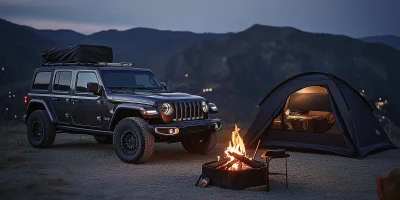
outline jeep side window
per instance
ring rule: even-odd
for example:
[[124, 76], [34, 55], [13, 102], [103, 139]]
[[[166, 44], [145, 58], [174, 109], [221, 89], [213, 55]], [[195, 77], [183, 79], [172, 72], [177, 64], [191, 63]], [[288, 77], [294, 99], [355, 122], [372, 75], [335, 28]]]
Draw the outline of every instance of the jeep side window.
[[68, 71], [63, 71], [61, 72], [57, 72], [55, 76], [53, 88], [54, 91], [68, 92], [70, 90], [70, 86], [72, 77], [72, 72]]
[[76, 92], [82, 93], [82, 92], [86, 93], [90, 91], [88, 89], [87, 87], [87, 83], [92, 83], [90, 82], [98, 83], [97, 77], [95, 73], [93, 72], [79, 72], [77, 76], [76, 88]]
[[48, 90], [49, 84], [50, 86], [50, 81], [52, 73], [52, 72], [47, 71], [45, 72], [38, 72], [35, 77], [32, 87], [32, 89], [39, 90]]

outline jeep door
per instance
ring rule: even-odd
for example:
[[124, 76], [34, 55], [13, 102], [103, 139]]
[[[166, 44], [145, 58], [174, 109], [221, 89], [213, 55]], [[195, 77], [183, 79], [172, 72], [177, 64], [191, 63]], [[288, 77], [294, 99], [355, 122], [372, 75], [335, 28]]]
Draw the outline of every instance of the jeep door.
[[79, 70], [76, 75], [74, 92], [71, 101], [71, 118], [74, 125], [76, 126], [97, 128], [106, 127], [107, 122], [103, 122], [103, 117], [108, 111], [107, 107], [103, 103], [103, 97], [96, 95], [89, 91], [89, 89], [87, 86], [88, 83], [98, 83], [100, 87], [98, 74], [93, 70]]
[[52, 87], [52, 93], [50, 99], [51, 105], [54, 111], [59, 123], [64, 124], [71, 124], [70, 113], [70, 106], [71, 90], [71, 86], [73, 74], [73, 70], [56, 70], [55, 73], [53, 80]]

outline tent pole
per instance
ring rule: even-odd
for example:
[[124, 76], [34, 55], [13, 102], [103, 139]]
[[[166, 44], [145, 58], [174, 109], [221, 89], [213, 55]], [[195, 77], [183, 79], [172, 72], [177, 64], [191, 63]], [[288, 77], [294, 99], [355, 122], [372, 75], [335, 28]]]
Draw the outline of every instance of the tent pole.
[[254, 160], [256, 156], [259, 146], [260, 142], [260, 139], [259, 139], [256, 149], [252, 158], [252, 160]]

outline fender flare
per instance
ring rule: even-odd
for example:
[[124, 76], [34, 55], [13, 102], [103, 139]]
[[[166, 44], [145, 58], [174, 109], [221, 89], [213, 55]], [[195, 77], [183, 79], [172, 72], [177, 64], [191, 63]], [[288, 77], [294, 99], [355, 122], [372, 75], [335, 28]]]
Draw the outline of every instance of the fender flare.
[[[27, 111], [29, 111], [30, 108], [32, 104], [36, 104], [37, 103], [42, 105], [45, 109], [49, 117], [51, 122], [56, 122], [58, 121], [56, 116], [50, 109], [48, 105], [44, 100], [36, 99], [32, 99], [29, 103]], [[25, 121], [26, 123], [29, 116], [30, 113], [27, 113], [27, 116]]]
[[115, 120], [117, 114], [119, 110], [126, 109], [134, 110], [135, 111], [139, 111], [141, 119], [142, 118], [144, 118], [142, 111], [145, 111], [145, 108], [142, 106], [133, 104], [123, 103], [124, 104], [119, 104], [115, 109], [111, 110], [110, 111], [110, 112], [112, 115], [109, 125], [108, 130], [112, 130], [112, 126]]

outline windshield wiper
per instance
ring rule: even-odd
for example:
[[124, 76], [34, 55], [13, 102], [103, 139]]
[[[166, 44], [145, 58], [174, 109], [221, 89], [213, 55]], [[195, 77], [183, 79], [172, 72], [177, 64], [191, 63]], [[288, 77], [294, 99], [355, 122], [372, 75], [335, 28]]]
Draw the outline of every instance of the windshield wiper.
[[162, 89], [153, 89], [150, 91], [155, 92], [168, 92], [166, 90]]
[[113, 91], [120, 93], [126, 93], [127, 90], [132, 91], [136, 91], [134, 89], [126, 87], [114, 87], [110, 88], [112, 92]]
[[121, 92], [126, 93], [126, 91], [141, 92], [167, 92], [166, 90], [159, 88], [161, 89], [154, 89], [143, 87], [137, 87], [133, 88], [125, 87], [114, 87], [110, 88], [112, 90], [110, 91]]

